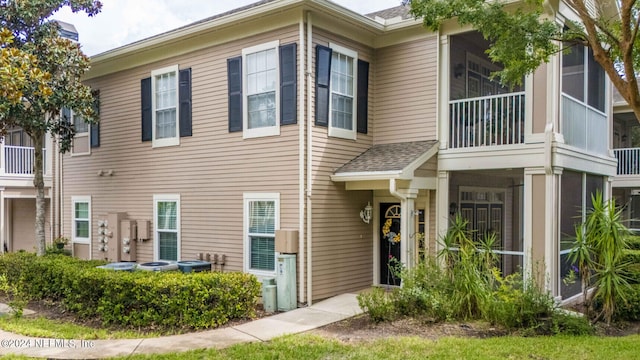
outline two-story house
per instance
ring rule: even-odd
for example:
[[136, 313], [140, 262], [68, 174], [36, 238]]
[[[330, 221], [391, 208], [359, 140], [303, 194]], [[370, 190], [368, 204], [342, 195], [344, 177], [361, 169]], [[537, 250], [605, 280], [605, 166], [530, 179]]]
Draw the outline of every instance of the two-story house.
[[[388, 265], [395, 258], [410, 266], [439, 247], [437, 240], [457, 212], [466, 218], [477, 234], [496, 233], [501, 269], [507, 274], [540, 265], [548, 274], [548, 285], [554, 294], [567, 299], [578, 292], [560, 281], [567, 272], [565, 235], [571, 234], [576, 219], [589, 205], [589, 194], [599, 188], [609, 194], [608, 177], [615, 175], [616, 159], [610, 155], [611, 86], [589, 52], [580, 47], [556, 57], [525, 79], [521, 88], [507, 89], [489, 78], [500, 67], [486, 58], [487, 43], [479, 34], [452, 21], [436, 32], [428, 31], [401, 6], [364, 16], [325, 0], [265, 0], [94, 56], [85, 82], [101, 93], [99, 140], [63, 158], [62, 232], [71, 237], [76, 256], [107, 259], [111, 223], [107, 219], [135, 219], [145, 238], [126, 245], [135, 246], [137, 262], [192, 259], [202, 254], [225, 255], [224, 270], [244, 271], [268, 278], [276, 274], [275, 230], [292, 228], [298, 232], [297, 281], [298, 302], [305, 303], [373, 285], [399, 285]], [[546, 14], [562, 24], [575, 17], [558, 6]]]
[[[31, 139], [22, 128], [16, 127], [8, 129], [7, 133], [0, 143], [0, 244], [2, 252], [23, 250], [34, 252], [37, 244], [35, 238], [36, 191], [33, 183], [34, 175], [34, 148]], [[58, 216], [59, 204], [59, 199], [54, 196], [55, 190], [60, 187], [61, 179], [56, 144], [48, 135], [44, 142], [45, 146], [43, 156], [44, 161], [43, 170], [45, 186], [46, 207], [45, 214], [45, 236], [48, 242], [52, 239], [54, 233], [59, 234], [61, 229]], [[74, 26], [65, 22], [57, 21], [60, 26], [60, 36], [78, 42], [78, 33]]]

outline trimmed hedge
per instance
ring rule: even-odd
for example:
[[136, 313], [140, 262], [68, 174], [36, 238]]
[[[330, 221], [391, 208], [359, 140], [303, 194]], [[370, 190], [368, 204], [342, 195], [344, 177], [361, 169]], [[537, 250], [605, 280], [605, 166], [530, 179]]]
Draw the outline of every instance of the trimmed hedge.
[[98, 317], [106, 324], [114, 324], [124, 326], [198, 329], [215, 327], [227, 323], [230, 319], [254, 317], [257, 299], [260, 294], [260, 285], [254, 275], [239, 273], [219, 273], [207, 272], [184, 274], [180, 272], [146, 272], [142, 271], [128, 272], [99, 269], [95, 267], [105, 262], [85, 261], [63, 256], [48, 256], [40, 257], [27, 253], [15, 253], [0, 256], [0, 274], [5, 274], [10, 282], [16, 284], [32, 299], [49, 299], [60, 302], [65, 308], [81, 317]]
[[629, 287], [624, 289], [622, 296], [617, 299], [616, 306], [616, 318], [621, 320], [632, 321], [640, 321], [640, 284], [633, 284]]

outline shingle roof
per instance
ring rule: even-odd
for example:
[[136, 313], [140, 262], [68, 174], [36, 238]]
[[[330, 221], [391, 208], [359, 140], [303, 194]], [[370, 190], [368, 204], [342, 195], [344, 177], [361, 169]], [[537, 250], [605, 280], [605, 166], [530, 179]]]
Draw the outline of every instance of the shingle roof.
[[406, 19], [412, 18], [412, 15], [409, 13], [410, 7], [405, 5], [400, 5], [395, 7], [374, 12], [369, 14], [364, 15], [368, 17], [374, 19], [378, 17], [385, 19], [392, 19], [400, 16], [403, 20]]
[[337, 170], [335, 174], [371, 172], [396, 171], [401, 171], [438, 143], [436, 141], [418, 141], [414, 142], [409, 142], [389, 144], [381, 144], [375, 145]]

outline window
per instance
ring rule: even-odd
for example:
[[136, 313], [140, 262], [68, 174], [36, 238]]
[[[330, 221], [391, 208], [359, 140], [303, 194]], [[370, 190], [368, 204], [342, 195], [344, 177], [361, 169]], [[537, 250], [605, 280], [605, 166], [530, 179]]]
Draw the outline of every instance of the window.
[[331, 61], [330, 98], [330, 117], [329, 136], [340, 137], [350, 139], [356, 139], [355, 121], [356, 107], [356, 71], [357, 53], [353, 51], [334, 44], [329, 44], [332, 50]]
[[172, 261], [176, 261], [180, 259], [180, 195], [154, 195], [154, 219], [155, 223], [154, 242], [154, 256], [156, 260]]
[[259, 194], [244, 194], [244, 201], [245, 265], [245, 271], [253, 273], [257, 275], [263, 275], [267, 276], [275, 274], [275, 230], [279, 228], [279, 193], [261, 193]]
[[279, 101], [279, 74], [278, 41], [268, 43], [248, 48], [242, 50], [243, 62], [244, 84], [243, 110], [243, 125], [245, 138], [274, 135], [279, 135], [279, 109], [277, 105]]
[[328, 127], [328, 135], [348, 139], [356, 139], [356, 133], [368, 134], [368, 91], [369, 63], [358, 58], [357, 52], [330, 43], [330, 47], [316, 45], [315, 70], [316, 74], [315, 95], [315, 119], [313, 123], [317, 126]]
[[89, 125], [84, 119], [81, 115], [74, 112], [73, 115], [73, 124], [76, 132], [76, 136], [88, 133], [89, 129]]
[[153, 146], [164, 146], [179, 145], [179, 135], [178, 116], [179, 112], [178, 103], [178, 66], [177, 65], [153, 71], [151, 76], [152, 96], [152, 126]]
[[91, 204], [90, 197], [86, 196], [74, 196], [72, 199], [72, 242], [77, 243], [90, 244], [91, 238]]
[[76, 132], [73, 139], [71, 155], [87, 155], [91, 153], [90, 146], [90, 136], [89, 131], [91, 125], [87, 123], [81, 115], [71, 111], [71, 120]]

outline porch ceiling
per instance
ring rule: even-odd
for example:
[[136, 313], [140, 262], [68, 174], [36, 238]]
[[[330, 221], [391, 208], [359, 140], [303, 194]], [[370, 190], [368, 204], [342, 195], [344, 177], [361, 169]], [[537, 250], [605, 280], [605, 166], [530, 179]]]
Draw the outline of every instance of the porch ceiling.
[[414, 172], [417, 169], [438, 152], [438, 141], [431, 140], [429, 141], [421, 141], [387, 144], [379, 144], [373, 146], [335, 171], [331, 178], [334, 182], [365, 181], [395, 179], [399, 179], [410, 180], [414, 179]]

